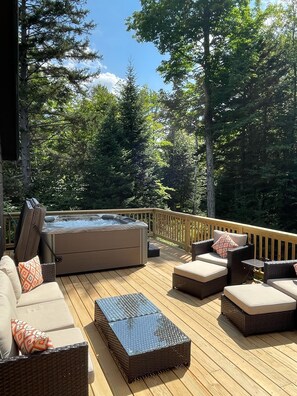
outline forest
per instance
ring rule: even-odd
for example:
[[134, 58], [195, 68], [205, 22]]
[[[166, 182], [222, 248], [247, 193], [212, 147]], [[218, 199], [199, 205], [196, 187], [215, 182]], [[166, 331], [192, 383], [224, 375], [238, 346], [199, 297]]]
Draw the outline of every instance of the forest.
[[135, 12], [125, 21], [127, 30], [132, 31], [136, 41], [153, 43], [161, 54], [167, 55], [157, 70], [165, 80], [173, 84], [170, 92], [152, 90], [146, 86], [138, 86], [133, 62], [128, 62], [125, 82], [118, 87], [117, 93], [110, 93], [105, 87], [91, 83], [101, 70], [92, 73], [88, 65], [100, 58], [100, 54], [90, 51], [89, 36], [95, 24], [89, 20], [84, 0], [20, 0], [19, 5], [19, 72], [20, 160], [13, 163], [3, 162], [5, 211], [18, 210], [25, 197], [34, 196], [50, 210], [156, 207], [219, 218], [297, 233], [297, 144], [297, 0], [291, 0], [274, 3], [244, 0], [141, 0], [141, 9]]

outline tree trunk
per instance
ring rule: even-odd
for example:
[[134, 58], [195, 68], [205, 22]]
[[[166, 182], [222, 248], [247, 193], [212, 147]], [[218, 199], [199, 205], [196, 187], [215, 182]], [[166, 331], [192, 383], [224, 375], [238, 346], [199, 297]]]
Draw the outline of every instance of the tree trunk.
[[204, 34], [204, 60], [203, 64], [205, 76], [204, 77], [205, 108], [204, 113], [205, 138], [206, 152], [207, 180], [207, 213], [208, 217], [215, 217], [215, 198], [214, 175], [213, 143], [212, 129], [213, 125], [212, 91], [211, 82], [211, 69], [210, 50], [210, 46], [209, 17], [209, 12], [206, 8], [205, 13], [205, 24], [203, 28]]
[[25, 109], [21, 107], [20, 112], [20, 122], [21, 144], [21, 163], [22, 171], [23, 185], [25, 194], [29, 193], [31, 186], [31, 175], [30, 152], [30, 137], [28, 125], [28, 115]]

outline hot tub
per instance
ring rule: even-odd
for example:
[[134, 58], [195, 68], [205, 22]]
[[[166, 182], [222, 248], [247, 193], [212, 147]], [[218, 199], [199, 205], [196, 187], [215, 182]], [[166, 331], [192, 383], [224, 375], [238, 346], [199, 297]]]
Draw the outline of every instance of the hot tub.
[[118, 215], [104, 214], [102, 215], [82, 215], [46, 216], [45, 218], [40, 246], [40, 255], [43, 262], [51, 262], [56, 261], [56, 275], [102, 270], [133, 266], [144, 265], [147, 261], [147, 236], [148, 228], [146, 223]]

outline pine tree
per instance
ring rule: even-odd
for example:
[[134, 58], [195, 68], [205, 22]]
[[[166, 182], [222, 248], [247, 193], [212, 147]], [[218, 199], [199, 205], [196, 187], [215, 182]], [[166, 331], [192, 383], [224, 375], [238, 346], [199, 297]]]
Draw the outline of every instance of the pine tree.
[[[30, 191], [32, 179], [32, 169], [31, 148], [37, 131], [42, 131], [45, 137], [52, 133], [57, 133], [57, 129], [63, 129], [63, 108], [75, 92], [82, 92], [82, 84], [95, 74], [86, 69], [79, 66], [73, 67], [74, 62], [91, 61], [98, 59], [97, 53], [90, 51], [88, 36], [90, 32], [95, 26], [92, 22], [86, 21], [88, 11], [83, 8], [84, 0], [19, 0], [19, 18], [20, 40], [19, 48], [20, 80], [20, 119], [22, 176], [25, 194]], [[72, 62], [70, 66], [67, 62]]]
[[163, 206], [167, 195], [166, 190], [157, 176], [156, 171], [156, 164], [154, 161], [154, 157], [150, 143], [150, 132], [146, 120], [144, 112], [144, 108], [139, 90], [136, 84], [136, 79], [133, 67], [129, 64], [128, 68], [126, 82], [123, 86], [120, 93], [119, 104], [121, 128], [121, 136], [119, 142], [123, 149], [123, 167], [129, 181], [127, 185], [127, 198], [125, 201], [125, 206], [130, 207], [142, 207]]
[[85, 194], [85, 206], [88, 208], [100, 209], [117, 208], [123, 207], [125, 201], [128, 197], [128, 182], [127, 177], [123, 163], [123, 150], [119, 142], [120, 130], [121, 128], [116, 105], [112, 105], [109, 109], [98, 132], [93, 148], [90, 162], [87, 168], [88, 172], [86, 179], [87, 182]]

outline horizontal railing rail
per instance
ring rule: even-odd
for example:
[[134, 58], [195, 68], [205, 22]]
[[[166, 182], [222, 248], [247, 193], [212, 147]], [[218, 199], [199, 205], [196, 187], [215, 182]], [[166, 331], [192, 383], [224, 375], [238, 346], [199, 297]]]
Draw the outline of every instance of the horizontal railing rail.
[[[193, 242], [209, 239], [213, 237], [214, 230], [220, 230], [239, 233], [244, 233], [248, 235], [248, 241], [254, 245], [254, 257], [262, 259], [279, 260], [296, 259], [297, 234], [290, 233], [229, 221], [193, 215], [167, 210], [152, 208], [132, 208], [130, 209], [86, 210], [64, 211], [48, 211], [46, 215], [87, 214], [114, 213], [129, 216], [137, 220], [143, 221], [148, 224], [149, 235], [176, 244], [188, 252], [191, 250], [191, 246]], [[5, 249], [12, 249], [14, 246], [14, 238], [16, 226], [19, 216], [19, 212], [4, 215], [4, 239]]]

